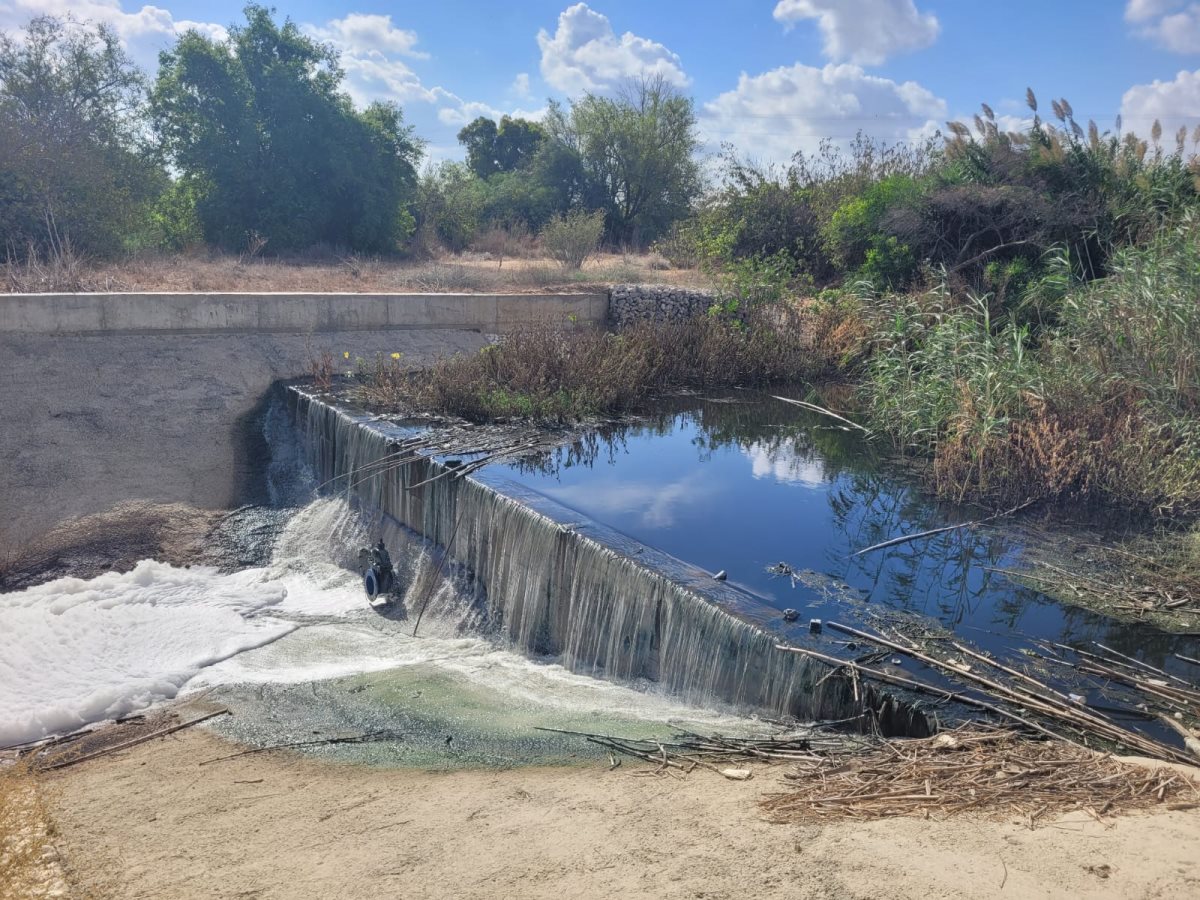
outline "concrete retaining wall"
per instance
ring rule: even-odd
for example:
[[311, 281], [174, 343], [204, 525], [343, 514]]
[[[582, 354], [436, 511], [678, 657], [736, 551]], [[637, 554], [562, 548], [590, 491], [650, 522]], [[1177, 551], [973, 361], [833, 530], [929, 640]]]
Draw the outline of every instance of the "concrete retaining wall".
[[0, 332], [34, 334], [129, 334], [167, 332], [178, 334], [235, 333], [288, 333], [439, 329], [466, 330], [493, 333], [516, 326], [557, 320], [602, 326], [608, 319], [608, 294], [596, 293], [528, 295], [494, 294], [121, 293], [109, 294], [0, 294]]

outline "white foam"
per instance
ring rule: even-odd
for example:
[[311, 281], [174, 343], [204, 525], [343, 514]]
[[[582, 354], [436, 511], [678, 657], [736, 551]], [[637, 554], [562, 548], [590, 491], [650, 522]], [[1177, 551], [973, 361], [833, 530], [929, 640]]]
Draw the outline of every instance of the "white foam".
[[[66, 578], [0, 597], [0, 745], [24, 742], [133, 712], [180, 695], [218, 684], [307, 682], [409, 666], [435, 666], [457, 677], [498, 690], [524, 703], [622, 713], [656, 720], [723, 721], [720, 715], [689, 708], [668, 698], [573, 673], [560, 666], [532, 661], [480, 637], [459, 633], [465, 617], [447, 583], [435, 593], [417, 639], [411, 636], [413, 621], [393, 621], [369, 609], [351, 559], [366, 540], [345, 502], [319, 499], [296, 514], [277, 540], [272, 565], [229, 574], [203, 567], [181, 568], [146, 560], [126, 574], [111, 573], [89, 580]], [[421, 559], [409, 576], [422, 585]]]
[[281, 582], [265, 579], [262, 569], [224, 575], [204, 567], [185, 569], [145, 560], [127, 574], [109, 573], [90, 580], [66, 578], [0, 597], [0, 745], [21, 742], [132, 712], [176, 695], [181, 687], [205, 667], [280, 638], [297, 627], [297, 623], [259, 614], [286, 601], [286, 588]]

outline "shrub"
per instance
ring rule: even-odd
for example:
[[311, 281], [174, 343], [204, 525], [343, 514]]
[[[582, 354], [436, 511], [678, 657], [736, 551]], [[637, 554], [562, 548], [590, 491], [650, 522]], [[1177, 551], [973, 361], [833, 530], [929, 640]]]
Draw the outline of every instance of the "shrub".
[[894, 437], [899, 448], [932, 456], [934, 484], [942, 495], [1018, 501], [1039, 497], [1098, 499], [1121, 508], [1170, 517], [1200, 515], [1200, 309], [1195, 300], [1200, 284], [1200, 222], [1189, 216], [1146, 248], [1121, 250], [1111, 261], [1113, 275], [1087, 283], [1063, 281], [1056, 289], [1057, 325], [1044, 327], [1036, 345], [1029, 324], [1019, 324], [1010, 316], [992, 317], [993, 297], [982, 296], [957, 304], [944, 285], [920, 297], [890, 298], [874, 307], [874, 348], [864, 388], [876, 427]]
[[[414, 406], [459, 415], [477, 421], [514, 416], [563, 421], [633, 410], [651, 395], [672, 389], [762, 385], [815, 377], [836, 370], [838, 361], [822, 355], [819, 348], [835, 346], [834, 334], [845, 321], [845, 310], [790, 313], [777, 309], [758, 309], [738, 323], [705, 316], [682, 321], [639, 324], [619, 333], [563, 328], [540, 328], [512, 332], [478, 354], [441, 360], [426, 372], [411, 372], [381, 359], [362, 386], [362, 399], [370, 404], [389, 408]], [[824, 344], [814, 344], [814, 334], [830, 339]]]
[[565, 269], [580, 269], [584, 263], [598, 248], [604, 229], [604, 213], [598, 210], [590, 213], [576, 210], [550, 221], [543, 229], [540, 236], [544, 250]]

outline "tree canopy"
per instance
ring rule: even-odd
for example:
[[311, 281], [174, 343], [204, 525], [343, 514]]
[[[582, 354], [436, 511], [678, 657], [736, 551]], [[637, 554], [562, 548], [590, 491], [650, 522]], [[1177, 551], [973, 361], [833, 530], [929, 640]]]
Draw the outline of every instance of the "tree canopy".
[[466, 148], [468, 168], [477, 176], [485, 179], [497, 173], [504, 173], [527, 169], [533, 161], [538, 149], [545, 138], [545, 132], [537, 123], [524, 119], [503, 116], [498, 125], [494, 120], [484, 117], [478, 117], [458, 132], [458, 141]]
[[109, 27], [84, 25], [69, 19], [41, 16], [33, 19], [21, 35], [0, 34], [0, 237], [9, 253], [20, 254], [32, 248], [60, 249], [66, 246], [99, 253], [116, 250], [138, 227], [139, 215], [148, 199], [165, 183], [165, 175], [151, 163], [138, 119], [144, 102], [143, 76], [122, 49], [119, 40]]
[[614, 97], [587, 94], [567, 110], [553, 103], [546, 121], [546, 131], [566, 155], [577, 157], [585, 191], [584, 206], [605, 210], [607, 235], [613, 242], [643, 245], [664, 233], [672, 223], [686, 215], [703, 185], [695, 155], [699, 145], [693, 101], [679, 93], [661, 77], [634, 80]]
[[412, 220], [405, 206], [414, 194], [421, 146], [394, 103], [373, 103], [360, 113], [341, 89], [343, 75], [335, 49], [306, 37], [290, 20], [279, 26], [265, 7], [248, 5], [245, 24], [230, 30], [228, 41], [215, 41], [193, 30], [182, 36], [173, 50], [161, 54], [159, 74], [151, 96], [152, 121], [164, 151], [195, 198], [196, 214], [206, 240], [234, 248], [253, 236], [275, 249], [300, 248], [319, 243], [376, 251], [391, 250], [411, 231]]

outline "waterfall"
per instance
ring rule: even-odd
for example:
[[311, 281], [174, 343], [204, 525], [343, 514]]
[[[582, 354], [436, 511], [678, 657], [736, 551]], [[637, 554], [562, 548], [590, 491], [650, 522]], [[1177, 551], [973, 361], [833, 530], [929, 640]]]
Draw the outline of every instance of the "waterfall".
[[745, 595], [674, 558], [637, 544], [535, 493], [482, 471], [471, 477], [435, 477], [448, 471], [435, 460], [422, 458], [405, 465], [388, 465], [409, 430], [339, 408], [292, 388], [289, 398], [313, 469], [330, 490], [348, 491], [365, 509], [385, 517], [441, 547], [473, 576], [479, 613], [471, 620], [526, 654], [554, 656], [571, 671], [619, 681], [650, 680], [692, 704], [715, 700], [740, 708], [807, 721], [856, 719], [856, 727], [896, 735], [926, 735], [931, 727], [922, 712], [910, 703], [830, 671], [826, 664], [775, 648], [777, 638], [756, 622]]

